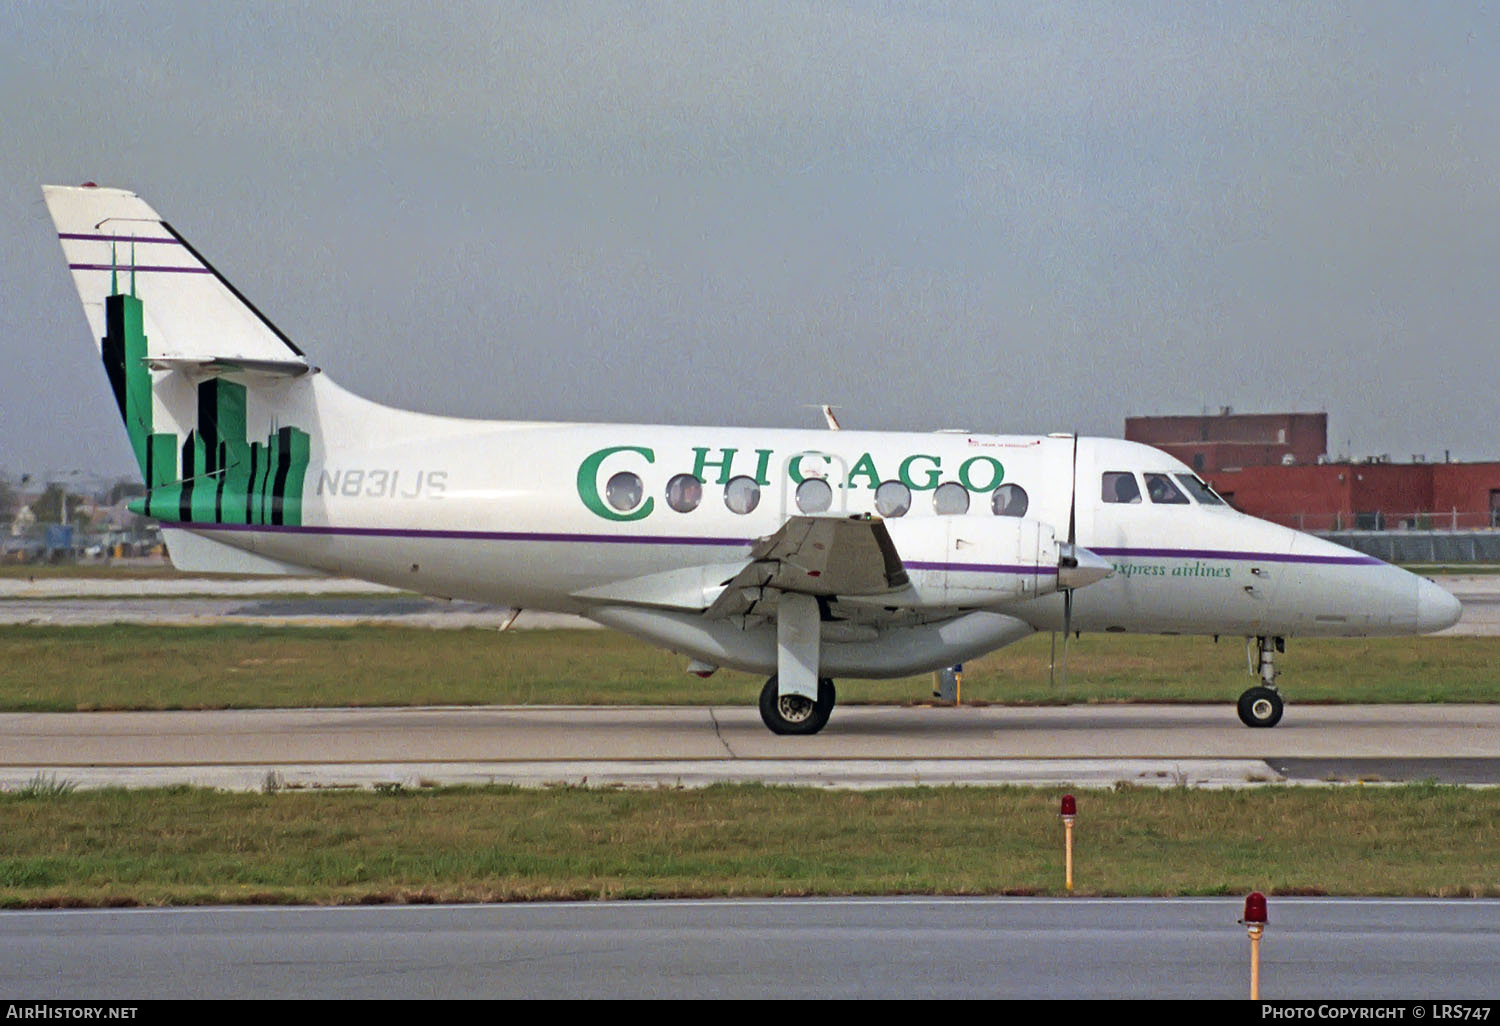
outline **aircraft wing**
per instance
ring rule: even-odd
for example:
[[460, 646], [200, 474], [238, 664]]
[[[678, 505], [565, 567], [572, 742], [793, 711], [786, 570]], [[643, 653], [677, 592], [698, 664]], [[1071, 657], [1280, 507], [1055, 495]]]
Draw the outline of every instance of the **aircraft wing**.
[[700, 612], [716, 620], [748, 611], [768, 589], [826, 597], [882, 595], [907, 587], [907, 573], [882, 520], [873, 517], [801, 516], [790, 517], [776, 532], [755, 542], [747, 560], [685, 568], [615, 582], [574, 592], [573, 597], [594, 604], [627, 605]]
[[863, 516], [793, 516], [776, 532], [757, 541], [750, 555], [750, 562], [734, 576], [704, 614], [713, 620], [747, 612], [761, 597], [764, 589], [826, 597], [884, 594], [907, 586], [907, 573], [882, 520]]

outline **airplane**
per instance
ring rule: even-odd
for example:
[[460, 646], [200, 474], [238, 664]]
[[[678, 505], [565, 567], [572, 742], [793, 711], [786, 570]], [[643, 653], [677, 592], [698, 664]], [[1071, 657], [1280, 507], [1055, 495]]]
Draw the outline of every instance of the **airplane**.
[[768, 675], [758, 702], [765, 725], [776, 734], [815, 735], [830, 719], [837, 676], [888, 679], [947, 668], [1040, 632], [1093, 632], [1245, 636], [1256, 684], [1240, 695], [1236, 710], [1247, 727], [1274, 727], [1285, 711], [1274, 662], [1288, 638], [1400, 635], [1438, 631], [1458, 621], [1461, 605], [1435, 583], [1347, 548], [1237, 512], [1186, 465], [1149, 446], [1103, 437], [842, 431], [827, 407], [828, 430], [489, 421], [443, 417], [388, 408], [342, 390], [168, 223], [132, 192], [88, 185], [44, 187], [44, 195], [148, 492], [134, 508], [161, 523], [174, 566], [191, 571], [344, 575], [447, 598], [575, 614], [688, 657], [688, 671], [706, 677], [722, 666]]

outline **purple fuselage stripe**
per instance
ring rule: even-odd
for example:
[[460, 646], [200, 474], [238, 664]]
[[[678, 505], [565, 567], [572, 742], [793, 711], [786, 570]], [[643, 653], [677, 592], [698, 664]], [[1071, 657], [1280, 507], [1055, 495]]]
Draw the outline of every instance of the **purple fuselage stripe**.
[[451, 540], [561, 542], [748, 547], [753, 544], [753, 539], [646, 535], [638, 536], [519, 532], [403, 529], [359, 527], [214, 524], [185, 522], [171, 525], [197, 531], [226, 531], [326, 535], [344, 535], [358, 537], [425, 538]]
[[1054, 566], [987, 564], [916, 561], [905, 561], [903, 565], [910, 570], [931, 570], [987, 573], [1056, 575], [1059, 569]]
[[[255, 532], [290, 534], [339, 535], [357, 537], [418, 538], [456, 540], [629, 544], [687, 546], [748, 547], [754, 544], [753, 539], [682, 536], [627, 536], [615, 535], [410, 529], [355, 527], [211, 524], [183, 523], [177, 526], [196, 531]], [[910, 562], [905, 564], [908, 569], [1052, 575], [1058, 572], [1056, 567], [1041, 566], [929, 562]]]
[[1090, 551], [1100, 556], [1109, 557], [1114, 556], [1133, 557], [1217, 559], [1269, 562], [1335, 565], [1379, 565], [1384, 562], [1374, 557], [1357, 554], [1346, 556], [1323, 556], [1229, 550], [1206, 550], [1151, 548], [1112, 548], [1090, 547]]
[[68, 264], [70, 270], [116, 271], [121, 273], [132, 272], [207, 274], [212, 273], [208, 268], [199, 267], [92, 264]]
[[159, 244], [182, 245], [179, 241], [173, 238], [157, 237], [144, 237], [113, 235], [81, 233], [59, 233], [58, 238], [66, 240], [75, 240], [109, 242], [123, 242], [145, 244]]

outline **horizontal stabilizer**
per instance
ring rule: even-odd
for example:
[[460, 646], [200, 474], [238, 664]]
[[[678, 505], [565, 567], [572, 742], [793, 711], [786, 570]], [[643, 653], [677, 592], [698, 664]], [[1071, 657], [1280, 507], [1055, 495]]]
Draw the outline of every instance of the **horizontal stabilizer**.
[[184, 530], [163, 527], [162, 533], [171, 562], [175, 568], [182, 571], [206, 573], [228, 573], [254, 575], [316, 576], [318, 572], [251, 553]]
[[174, 356], [153, 356], [146, 357], [145, 363], [153, 371], [180, 371], [199, 376], [299, 377], [314, 369], [303, 359], [278, 360], [228, 357]]

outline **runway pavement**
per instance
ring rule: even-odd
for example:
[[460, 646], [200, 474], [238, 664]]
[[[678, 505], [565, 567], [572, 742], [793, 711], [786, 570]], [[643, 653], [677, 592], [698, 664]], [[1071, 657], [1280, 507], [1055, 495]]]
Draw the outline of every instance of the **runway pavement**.
[[1285, 782], [1314, 784], [1419, 780], [1500, 786], [1500, 705], [1291, 706], [1284, 724], [1272, 730], [1245, 729], [1226, 705], [934, 708], [840, 707], [823, 733], [811, 738], [779, 737], [766, 732], [754, 708], [509, 707], [0, 714], [0, 787], [16, 788], [41, 778], [83, 786], [188, 784], [233, 789], [401, 786], [410, 788], [453, 783], [681, 787], [732, 781], [862, 788], [927, 784], [1062, 784], [1106, 787], [1121, 781], [1150, 786], [1242, 787]]

